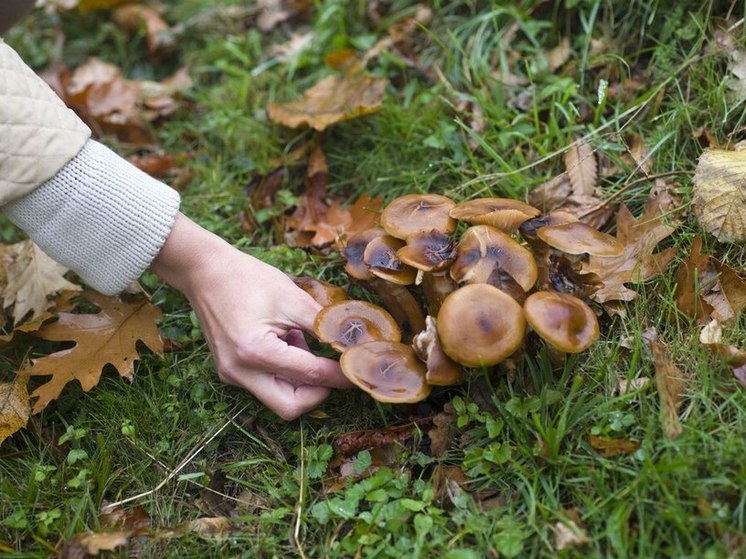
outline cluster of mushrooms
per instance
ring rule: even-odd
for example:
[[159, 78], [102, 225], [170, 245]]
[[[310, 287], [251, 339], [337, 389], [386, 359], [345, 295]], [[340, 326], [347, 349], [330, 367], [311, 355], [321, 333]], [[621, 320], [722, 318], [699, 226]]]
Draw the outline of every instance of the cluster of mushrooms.
[[[309, 278], [296, 278], [296, 282], [323, 306], [314, 323], [316, 337], [341, 353], [341, 369], [353, 383], [381, 402], [410, 403], [427, 398], [433, 386], [445, 386], [460, 383], [465, 367], [489, 367], [504, 361], [521, 347], [528, 332], [533, 331], [557, 353], [578, 353], [589, 347], [600, 335], [596, 313], [573, 290], [574, 284], [558, 285], [585, 255], [617, 256], [624, 247], [613, 237], [588, 226], [569, 213], [559, 211], [544, 215], [539, 210], [515, 199], [481, 198], [458, 204], [443, 195], [402, 195], [383, 209], [379, 227], [351, 235], [342, 251], [348, 276], [375, 292], [382, 306], [359, 300], [349, 300], [343, 288]], [[469, 225], [456, 240], [459, 220]], [[558, 269], [563, 266], [570, 269], [564, 276]], [[402, 335], [412, 343], [402, 343]]]

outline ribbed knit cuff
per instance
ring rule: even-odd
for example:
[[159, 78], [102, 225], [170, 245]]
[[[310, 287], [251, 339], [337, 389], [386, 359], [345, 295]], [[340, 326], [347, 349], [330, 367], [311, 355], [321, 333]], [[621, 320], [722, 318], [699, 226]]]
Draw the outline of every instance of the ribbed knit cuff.
[[25, 231], [49, 256], [74, 271], [90, 286], [105, 294], [119, 293], [139, 277], [156, 257], [172, 229], [181, 199], [176, 191], [141, 171], [100, 143], [90, 139], [75, 158], [71, 160], [52, 178], [28, 194], [3, 206], [2, 210], [8, 218]]

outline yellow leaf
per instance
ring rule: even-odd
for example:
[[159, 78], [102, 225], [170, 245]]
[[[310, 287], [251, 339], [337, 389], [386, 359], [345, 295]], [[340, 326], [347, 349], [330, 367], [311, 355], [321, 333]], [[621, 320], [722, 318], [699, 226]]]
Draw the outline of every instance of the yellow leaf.
[[26, 377], [17, 376], [12, 383], [0, 383], [0, 445], [8, 437], [19, 430], [25, 427], [30, 415], [31, 409], [28, 392], [26, 387], [28, 380]]
[[580, 142], [576, 139], [565, 153], [564, 160], [567, 174], [572, 185], [572, 193], [576, 195], [592, 195], [597, 182], [597, 163], [595, 154], [592, 146], [586, 142]]
[[700, 225], [722, 242], [746, 242], [746, 150], [731, 151], [715, 149], [707, 149], [701, 156], [694, 175], [693, 206]]

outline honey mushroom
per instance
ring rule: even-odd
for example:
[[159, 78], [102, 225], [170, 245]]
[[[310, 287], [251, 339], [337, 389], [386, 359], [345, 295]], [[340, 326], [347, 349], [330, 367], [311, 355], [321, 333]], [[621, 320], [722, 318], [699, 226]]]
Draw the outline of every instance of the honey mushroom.
[[292, 278], [294, 283], [310, 295], [323, 307], [327, 306], [334, 303], [347, 300], [347, 293], [343, 288], [324, 281], [309, 277], [303, 276]]
[[488, 225], [509, 233], [516, 231], [521, 224], [527, 220], [540, 215], [540, 210], [518, 200], [503, 198], [481, 198], [460, 203], [450, 211], [450, 217], [476, 225]]
[[347, 300], [327, 306], [320, 311], [314, 320], [314, 333], [319, 340], [328, 344], [338, 352], [343, 352], [348, 348], [357, 344], [373, 341], [384, 340], [395, 342], [401, 341], [401, 331], [391, 315], [383, 309], [371, 303], [355, 300]]
[[426, 364], [426, 380], [429, 385], [446, 386], [457, 384], [462, 380], [463, 368], [444, 353], [437, 330], [436, 321], [432, 316], [426, 316], [426, 329], [413, 337], [412, 346], [417, 356]]
[[385, 207], [380, 218], [380, 223], [389, 235], [405, 240], [412, 235], [419, 232], [435, 230], [445, 234], [452, 234], [456, 229], [457, 222], [448, 214], [455, 206], [455, 202], [444, 196], [432, 194], [412, 194], [398, 197]]
[[422, 283], [429, 312], [436, 314], [446, 296], [458, 287], [448, 273], [448, 268], [456, 256], [456, 248], [451, 236], [433, 229], [429, 231], [416, 233], [407, 238], [406, 245], [397, 251], [397, 257], [404, 263], [414, 268], [418, 271], [415, 285]]
[[578, 353], [583, 351], [598, 339], [600, 332], [597, 317], [589, 306], [579, 298], [569, 294], [553, 291], [539, 291], [530, 295], [524, 303], [524, 312], [528, 323], [537, 334], [555, 349], [563, 353]]
[[599, 231], [592, 227], [579, 221], [561, 224], [545, 226], [536, 230], [537, 236], [550, 246], [567, 254], [576, 255], [588, 254], [593, 256], [608, 257], [621, 255], [625, 247], [614, 237]]

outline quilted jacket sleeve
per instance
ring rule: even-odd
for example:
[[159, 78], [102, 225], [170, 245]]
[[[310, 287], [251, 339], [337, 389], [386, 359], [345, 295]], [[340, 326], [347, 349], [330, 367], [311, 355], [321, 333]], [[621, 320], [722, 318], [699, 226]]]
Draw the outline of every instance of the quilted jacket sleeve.
[[24, 195], [52, 177], [68, 162], [78, 154], [90, 136], [90, 130], [73, 111], [66, 107], [50, 87], [25, 64], [14, 50], [0, 39], [0, 205]]

